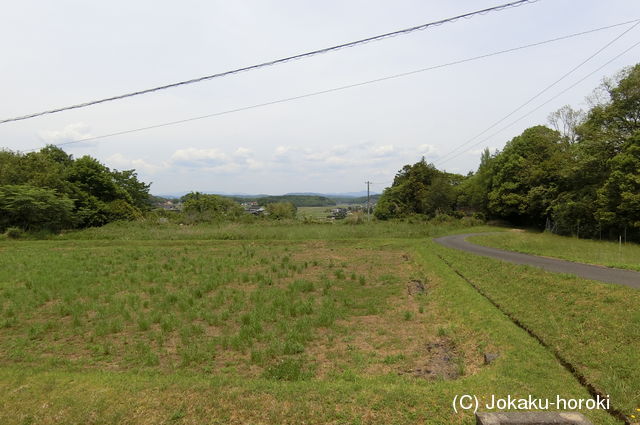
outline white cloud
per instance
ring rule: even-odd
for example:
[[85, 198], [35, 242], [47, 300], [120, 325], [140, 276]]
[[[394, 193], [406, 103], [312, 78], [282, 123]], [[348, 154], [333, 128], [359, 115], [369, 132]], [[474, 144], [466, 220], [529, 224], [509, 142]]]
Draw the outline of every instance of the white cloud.
[[238, 147], [234, 153], [234, 156], [243, 158], [247, 158], [253, 155], [253, 151], [250, 149], [242, 147]]
[[90, 127], [81, 121], [76, 123], [68, 124], [61, 130], [50, 130], [37, 132], [38, 134], [43, 141], [50, 144], [55, 144], [86, 139], [93, 137], [90, 131]]
[[177, 165], [189, 167], [197, 167], [212, 168], [227, 164], [230, 161], [227, 155], [217, 149], [200, 149], [189, 147], [190, 148], [176, 150], [171, 158], [172, 163]]
[[265, 164], [263, 162], [250, 158], [245, 159], [245, 163], [249, 169], [254, 170], [260, 170], [265, 168]]
[[275, 154], [278, 155], [283, 155], [289, 152], [293, 148], [286, 146], [281, 146], [283, 145], [279, 146], [275, 149]]
[[105, 159], [108, 166], [121, 170], [126, 169], [133, 169], [144, 172], [148, 174], [154, 174], [168, 167], [166, 161], [159, 165], [150, 163], [143, 159], [129, 159], [120, 153], [116, 153]]
[[393, 145], [389, 144], [389, 145], [376, 146], [370, 149], [374, 157], [381, 157], [390, 155], [394, 153], [395, 149]]
[[190, 147], [176, 150], [167, 163], [167, 167], [178, 166], [187, 171], [203, 171], [219, 174], [233, 174], [245, 170], [252, 170], [257, 171], [265, 168], [266, 164], [262, 161], [253, 158], [254, 154], [253, 150], [247, 148], [241, 147], [229, 154], [215, 148], [209, 149], [201, 149]]
[[427, 144], [423, 144], [419, 146], [418, 147], [418, 152], [423, 155], [430, 155], [435, 153], [439, 151], [438, 150], [434, 145]]
[[345, 145], [336, 145], [331, 148], [331, 153], [334, 155], [343, 155], [347, 154], [350, 150], [351, 149], [347, 146]]
[[276, 147], [273, 157], [274, 162], [279, 163], [288, 163], [292, 162], [292, 155], [296, 150], [295, 148], [288, 146], [283, 146], [281, 145]]

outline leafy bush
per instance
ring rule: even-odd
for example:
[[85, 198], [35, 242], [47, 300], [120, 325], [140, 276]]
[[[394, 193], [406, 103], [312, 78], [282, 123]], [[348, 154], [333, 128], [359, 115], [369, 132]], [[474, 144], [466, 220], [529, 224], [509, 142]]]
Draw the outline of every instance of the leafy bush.
[[109, 217], [109, 221], [126, 220], [130, 221], [142, 219], [143, 217], [142, 212], [137, 208], [133, 206], [127, 202], [121, 199], [117, 199], [107, 204], [106, 207]]
[[267, 204], [266, 209], [269, 218], [278, 220], [285, 219], [293, 219], [296, 217], [297, 209], [293, 203], [289, 202], [276, 202]]
[[110, 169], [92, 157], [86, 155], [76, 160], [59, 148], [49, 145], [38, 152], [22, 153], [0, 150], [0, 232], [8, 226], [15, 226], [32, 233], [36, 232], [57, 231], [68, 228], [101, 226], [112, 221], [137, 219], [141, 217], [142, 211], [149, 210], [149, 185], [139, 181], [134, 170], [119, 171]]
[[5, 234], [7, 238], [14, 239], [18, 239], [22, 237], [24, 233], [23, 230], [18, 227], [10, 227], [6, 229]]
[[193, 223], [208, 222], [213, 222], [238, 218], [244, 214], [242, 207], [236, 202], [231, 199], [215, 195], [205, 194], [198, 192], [193, 192], [182, 197], [183, 207], [183, 213], [186, 221]]
[[63, 195], [59, 195], [55, 190], [40, 188], [28, 185], [8, 185], [0, 187], [0, 229], [5, 229], [9, 227], [16, 227], [22, 230], [39, 230], [44, 229], [56, 231], [66, 227], [70, 227], [73, 223], [73, 201]]
[[366, 217], [364, 213], [362, 212], [355, 212], [347, 216], [344, 222], [346, 224], [353, 225], [364, 224], [366, 221]]

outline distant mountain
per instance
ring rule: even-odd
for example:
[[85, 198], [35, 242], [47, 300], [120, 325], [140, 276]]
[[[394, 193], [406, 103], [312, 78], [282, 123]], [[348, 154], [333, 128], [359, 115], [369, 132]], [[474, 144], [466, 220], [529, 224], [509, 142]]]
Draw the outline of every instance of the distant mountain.
[[[317, 193], [313, 192], [293, 193], [288, 193], [283, 196], [292, 195], [317, 196], [319, 196], [330, 198], [352, 198], [367, 197], [367, 191], [360, 191], [358, 192], [354, 192], [332, 193]], [[372, 196], [380, 193], [371, 191], [370, 194]]]
[[168, 199], [178, 199], [187, 194], [189, 192], [175, 192], [173, 193], [151, 194], [151, 196]]
[[[257, 194], [239, 193], [231, 193], [212, 191], [202, 191], [202, 193], [213, 194], [229, 197], [250, 199], [259, 198], [263, 198], [273, 196], [312, 196], [328, 198], [346, 199], [366, 197], [368, 192], [364, 191], [354, 192], [332, 193], [302, 192], [286, 193], [282, 195]], [[177, 192], [169, 193], [153, 194], [154, 196], [171, 199], [176, 199], [188, 194], [189, 192]], [[378, 192], [370, 192], [370, 196], [380, 195]]]
[[[258, 198], [270, 196], [271, 195], [265, 194], [258, 194], [236, 193], [229, 193], [213, 191], [200, 191], [201, 193], [208, 194], [213, 194], [226, 197], [243, 198]], [[157, 194], [151, 194], [154, 196], [171, 199], [175, 199], [180, 198], [188, 193], [191, 193], [191, 191], [179, 192]]]

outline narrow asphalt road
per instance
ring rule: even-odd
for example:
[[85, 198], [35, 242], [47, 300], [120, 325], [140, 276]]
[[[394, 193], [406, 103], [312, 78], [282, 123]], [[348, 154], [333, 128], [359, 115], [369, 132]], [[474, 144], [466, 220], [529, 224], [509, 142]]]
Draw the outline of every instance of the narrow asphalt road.
[[508, 251], [477, 245], [466, 241], [467, 237], [483, 234], [481, 233], [466, 234], [446, 236], [435, 239], [435, 241], [443, 246], [464, 251], [513, 263], [534, 266], [553, 272], [573, 274], [583, 278], [628, 286], [633, 288], [640, 289], [640, 272], [579, 263], [556, 259]]

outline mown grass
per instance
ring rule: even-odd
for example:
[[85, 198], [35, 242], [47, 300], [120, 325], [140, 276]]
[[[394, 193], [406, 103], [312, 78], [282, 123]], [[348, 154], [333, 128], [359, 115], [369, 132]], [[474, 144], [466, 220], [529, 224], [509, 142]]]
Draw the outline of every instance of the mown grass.
[[611, 396], [612, 405], [629, 415], [636, 414], [640, 407], [640, 291], [623, 286], [590, 281], [573, 276], [546, 272], [536, 268], [511, 264], [488, 258], [468, 254], [437, 246], [437, 251], [458, 270], [475, 284], [505, 311], [517, 319], [574, 366], [592, 384], [600, 391]]
[[492, 234], [469, 237], [470, 242], [501, 249], [537, 255], [555, 257], [572, 261], [640, 271], [640, 245], [632, 243], [622, 244], [614, 242], [579, 239], [555, 235], [548, 233], [520, 232], [505, 232]]
[[[349, 226], [279, 226], [233, 230], [239, 240], [214, 239], [223, 229], [212, 225], [188, 230], [200, 240], [171, 240], [171, 230], [125, 228], [98, 229], [74, 234], [76, 240], [0, 241], [0, 424], [102, 423], [197, 424], [205, 423], [474, 424], [471, 413], [453, 413], [451, 404], [454, 395], [473, 394], [486, 401], [491, 395], [588, 398], [588, 394], [551, 354], [472, 289], [438, 258], [439, 249], [432, 242], [410, 235], [445, 231], [421, 224], [402, 223], [394, 234], [392, 224], [349, 234]], [[604, 412], [583, 412], [597, 424], [618, 423]], [[484, 352], [501, 354], [491, 365], [483, 365]], [[424, 286], [424, 292], [410, 290], [416, 280]], [[116, 240], [125, 233], [142, 240]], [[470, 231], [456, 226], [451, 231]]]

